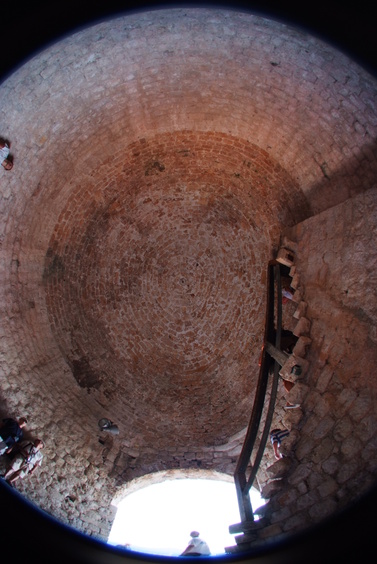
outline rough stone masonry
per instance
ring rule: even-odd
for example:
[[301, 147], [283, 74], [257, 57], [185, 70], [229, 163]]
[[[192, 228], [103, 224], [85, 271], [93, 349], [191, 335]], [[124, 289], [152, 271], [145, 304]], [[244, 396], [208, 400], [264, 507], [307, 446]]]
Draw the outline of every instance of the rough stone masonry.
[[[47, 47], [15, 70], [0, 86], [0, 136], [10, 141], [14, 164], [12, 172], [0, 171], [0, 308], [0, 415], [27, 416], [29, 436], [41, 436], [46, 444], [43, 467], [17, 486], [24, 495], [59, 520], [93, 536], [106, 540], [114, 515], [113, 501], [156, 472], [195, 472], [231, 479], [253, 404], [264, 325], [266, 269], [285, 235], [294, 247], [297, 287], [307, 308], [301, 316], [309, 321], [306, 378], [293, 389], [302, 408], [287, 415], [284, 395], [279, 396], [274, 422], [290, 427], [292, 439], [283, 468], [277, 467], [269, 444], [257, 481], [269, 501], [257, 541], [301, 530], [350, 503], [375, 480], [376, 385], [374, 380], [376, 315], [376, 80], [346, 56], [321, 41], [287, 25], [247, 13], [205, 8], [175, 8], [122, 16], [79, 31]], [[108, 417], [120, 427], [115, 437], [99, 431], [98, 419]], [[295, 304], [288, 304], [286, 321], [296, 327]]]

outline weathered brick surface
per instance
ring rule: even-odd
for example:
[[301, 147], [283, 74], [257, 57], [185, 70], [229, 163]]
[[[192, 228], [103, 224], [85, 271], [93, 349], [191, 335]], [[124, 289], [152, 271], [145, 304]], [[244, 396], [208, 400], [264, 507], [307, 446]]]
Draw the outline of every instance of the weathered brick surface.
[[[284, 414], [285, 396], [279, 397], [275, 422], [301, 431], [296, 444], [297, 467], [311, 468], [310, 477], [289, 483], [296, 497], [281, 497], [280, 515], [262, 535], [294, 530], [321, 517], [352, 498], [359, 475], [367, 486], [375, 470], [374, 442], [375, 408], [372, 377], [353, 353], [375, 343], [375, 258], [368, 239], [375, 230], [375, 219], [368, 211], [376, 174], [376, 82], [349, 59], [318, 40], [279, 23], [242, 13], [203, 9], [176, 9], [137, 14], [102, 23], [52, 45], [23, 65], [0, 86], [0, 136], [10, 139], [15, 168], [10, 173], [0, 170], [0, 264], [1, 290], [0, 358], [1, 414], [28, 415], [31, 435], [42, 434], [47, 444], [44, 464], [39, 473], [17, 486], [29, 497], [58, 518], [90, 534], [106, 538], [113, 514], [110, 502], [129, 481], [149, 473], [169, 469], [217, 471], [232, 475], [252, 402], [264, 321], [265, 266], [279, 244], [280, 231], [299, 223], [295, 234], [299, 248], [299, 287], [305, 289], [306, 317], [310, 320], [310, 357], [314, 364], [305, 381], [303, 411]], [[107, 415], [119, 425], [120, 434], [114, 437], [98, 432], [97, 420]], [[336, 216], [320, 214], [311, 223], [299, 222], [352, 197]], [[260, 480], [272, 460], [268, 449]], [[317, 240], [309, 238], [311, 224]], [[299, 321], [291, 317], [292, 331]]]
[[[280, 476], [277, 462], [266, 470], [265, 477], [282, 478], [271, 492], [267, 513], [271, 523], [280, 523], [284, 534], [297, 530], [298, 523], [312, 525], [341, 509], [368, 490], [375, 481], [377, 469], [376, 443], [377, 419], [377, 388], [375, 376], [376, 354], [376, 298], [370, 286], [375, 273], [376, 249], [371, 243], [370, 234], [374, 232], [377, 213], [377, 190], [372, 189], [297, 225], [287, 232], [296, 245], [296, 264], [303, 284], [301, 288], [308, 306], [307, 314], [311, 320], [311, 344], [308, 352], [309, 368], [305, 376], [305, 383], [309, 389], [301, 405], [302, 415], [293, 428], [298, 431], [295, 443], [286, 452], [291, 466]], [[282, 507], [289, 508], [289, 520]]]
[[[277, 239], [279, 223], [270, 220], [286, 213], [283, 206], [287, 193], [295, 191], [299, 216], [305, 205], [303, 196], [286, 173], [276, 169], [265, 154], [226, 135], [183, 133], [164, 135], [149, 141], [143, 140], [118, 153], [121, 166], [92, 172], [97, 182], [89, 186], [79, 183], [59, 218], [47, 250], [43, 274], [50, 320], [58, 342], [78, 384], [92, 394], [135, 434], [142, 431], [145, 445], [186, 444], [190, 435], [206, 445], [222, 441], [247, 421], [250, 394], [255, 376], [263, 329], [265, 303], [263, 294], [264, 258], [270, 256], [272, 244]], [[277, 193], [271, 207], [263, 194], [273, 187]], [[267, 164], [262, 177], [257, 167], [259, 158]], [[106, 177], [111, 177], [111, 184], [104, 190]], [[154, 425], [149, 430], [144, 422], [152, 420]], [[284, 223], [293, 223], [290, 213]], [[253, 318], [252, 332], [246, 328]]]

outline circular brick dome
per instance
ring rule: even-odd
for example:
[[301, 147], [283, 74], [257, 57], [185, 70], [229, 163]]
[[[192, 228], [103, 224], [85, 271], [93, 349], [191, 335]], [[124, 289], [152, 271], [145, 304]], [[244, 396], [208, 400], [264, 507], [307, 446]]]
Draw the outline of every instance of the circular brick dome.
[[[14, 164], [12, 172], [1, 172], [2, 252], [3, 351], [1, 384], [3, 413], [25, 414], [30, 421], [30, 434], [41, 434], [46, 442], [45, 461], [37, 477], [21, 485], [25, 494], [58, 518], [94, 535], [105, 537], [112, 520], [107, 511], [112, 499], [132, 480], [154, 472], [177, 469], [205, 469], [232, 475], [253, 404], [265, 321], [266, 266], [279, 247], [282, 232], [375, 188], [376, 156], [373, 140], [377, 132], [375, 79], [341, 53], [321, 41], [287, 25], [248, 13], [206, 8], [175, 8], [120, 16], [78, 31], [34, 55], [0, 85], [1, 136], [10, 140]], [[96, 422], [104, 416], [114, 421], [120, 430], [117, 438], [101, 435]], [[310, 256], [323, 256], [322, 241]], [[321, 404], [312, 400], [312, 408], [318, 418]], [[324, 219], [315, 228], [320, 234]], [[318, 344], [318, 360], [324, 355]]]
[[295, 197], [299, 206], [296, 216], [306, 209], [304, 197], [286, 171], [250, 142], [241, 142], [229, 135], [203, 132], [175, 132], [139, 140], [124, 147], [115, 145], [105, 163], [91, 169], [91, 185], [72, 181], [70, 195], [57, 220], [46, 254], [44, 277], [49, 317], [57, 342], [79, 386], [97, 394], [110, 405], [116, 420], [132, 420], [132, 428], [144, 429], [146, 421], [155, 421], [155, 427], [148, 440], [169, 446], [179, 443], [216, 444], [243, 428], [256, 382], [256, 371], [264, 329], [265, 297], [262, 291], [266, 268], [265, 259], [269, 257], [280, 226], [293, 223], [295, 213], [288, 207]]

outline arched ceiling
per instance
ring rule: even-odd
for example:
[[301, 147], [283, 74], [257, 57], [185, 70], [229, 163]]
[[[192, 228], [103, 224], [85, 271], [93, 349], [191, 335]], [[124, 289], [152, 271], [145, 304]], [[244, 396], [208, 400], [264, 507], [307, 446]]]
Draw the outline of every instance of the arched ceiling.
[[[33, 308], [37, 321], [21, 328], [36, 349], [46, 347], [46, 330], [70, 371], [66, 386], [77, 386], [127, 427], [126, 433], [141, 433], [147, 446], [158, 439], [169, 444], [189, 441], [206, 445], [222, 442], [246, 425], [254, 393], [264, 322], [264, 267], [279, 243], [280, 230], [367, 188], [373, 183], [375, 162], [371, 142], [377, 125], [371, 116], [373, 101], [367, 92], [374, 80], [330, 46], [289, 26], [248, 13], [204, 8], [178, 8], [131, 14], [95, 24], [49, 46], [11, 75], [1, 88], [3, 135], [10, 137], [16, 162], [5, 189], [8, 232], [3, 249], [12, 249], [19, 287], [13, 297], [19, 308]], [[33, 331], [37, 323], [44, 331]]]
[[287, 173], [256, 147], [223, 134], [177, 132], [142, 140], [116, 150], [105, 163], [91, 171], [92, 179], [89, 185], [79, 183], [73, 189], [55, 227], [46, 255], [44, 274], [48, 310], [57, 341], [79, 385], [97, 396], [102, 405], [110, 405], [118, 420], [131, 420], [133, 430], [153, 420], [155, 426], [151, 441], [183, 442], [190, 436], [194, 444], [215, 444], [242, 428], [256, 382], [258, 361], [264, 331], [266, 258], [279, 237], [279, 225], [291, 223], [307, 209], [304, 197]]
[[[194, 440], [202, 445], [221, 443], [246, 424], [253, 393], [263, 311], [264, 265], [276, 245], [280, 229], [375, 185], [376, 91], [374, 79], [343, 54], [301, 30], [248, 13], [191, 9], [130, 14], [75, 33], [39, 52], [13, 73], [12, 61], [22, 54], [22, 36], [37, 46], [49, 14], [33, 3], [29, 17], [16, 17], [23, 30], [13, 42], [12, 25], [4, 25], [4, 43], [12, 46], [0, 64], [12, 73], [0, 86], [0, 134], [10, 139], [16, 163], [11, 175], [1, 175], [1, 270], [2, 278], [1, 377], [2, 408], [32, 414], [32, 427], [48, 436], [42, 491], [49, 508], [62, 509], [59, 486], [65, 494], [65, 473], [74, 488], [73, 460], [96, 487], [104, 487], [95, 471], [98, 441], [92, 436], [97, 417], [105, 411], [119, 417], [123, 449], [136, 434], [144, 448], [161, 439], [166, 452]], [[350, 24], [348, 6], [321, 5], [311, 13], [312, 22], [328, 22], [339, 39], [358, 33], [357, 53], [368, 52], [377, 39], [368, 34], [374, 18], [360, 22], [361, 5]], [[66, 31], [67, 12], [79, 14], [83, 6], [65, 2], [64, 7], [53, 5], [63, 17], [49, 25], [50, 32]], [[365, 517], [364, 511], [346, 538], [326, 546], [342, 548]], [[168, 411], [161, 398], [161, 393], [170, 399]], [[46, 545], [51, 545], [51, 536], [44, 534]], [[25, 544], [29, 556], [32, 542]]]

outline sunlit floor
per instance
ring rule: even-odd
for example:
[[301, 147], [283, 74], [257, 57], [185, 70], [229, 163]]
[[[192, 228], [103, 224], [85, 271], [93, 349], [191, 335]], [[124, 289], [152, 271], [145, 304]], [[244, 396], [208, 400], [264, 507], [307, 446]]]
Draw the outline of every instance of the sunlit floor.
[[[120, 504], [109, 536], [108, 543], [135, 551], [159, 555], [176, 556], [180, 555], [190, 541], [190, 532], [194, 530], [199, 531], [201, 538], [207, 542], [213, 556], [224, 554], [226, 546], [231, 546], [235, 544], [234, 536], [229, 534], [229, 525], [240, 522], [240, 517], [234, 483], [201, 479], [176, 479], [163, 482], [141, 489], [126, 497]], [[266, 503], [253, 488], [250, 495], [252, 506], [254, 511]]]

